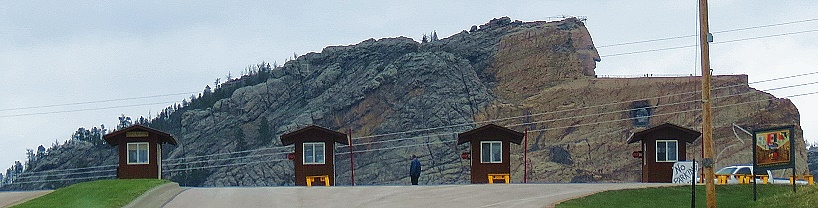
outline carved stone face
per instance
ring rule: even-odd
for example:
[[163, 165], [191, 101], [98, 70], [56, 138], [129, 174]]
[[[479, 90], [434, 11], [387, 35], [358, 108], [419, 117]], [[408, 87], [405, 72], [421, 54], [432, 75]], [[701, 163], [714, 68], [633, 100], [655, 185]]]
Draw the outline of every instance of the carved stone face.
[[630, 117], [633, 121], [634, 126], [641, 127], [648, 127], [650, 123], [650, 118], [652, 115], [652, 108], [647, 101], [637, 101], [631, 104]]

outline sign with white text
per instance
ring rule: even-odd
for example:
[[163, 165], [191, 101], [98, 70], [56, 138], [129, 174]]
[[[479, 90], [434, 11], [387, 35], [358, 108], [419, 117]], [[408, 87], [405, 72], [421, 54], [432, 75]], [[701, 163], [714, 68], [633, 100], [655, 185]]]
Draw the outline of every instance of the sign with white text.
[[696, 179], [696, 175], [698, 175], [699, 171], [699, 166], [698, 162], [694, 164], [692, 161], [681, 161], [674, 163], [672, 168], [673, 172], [672, 183], [690, 184]]

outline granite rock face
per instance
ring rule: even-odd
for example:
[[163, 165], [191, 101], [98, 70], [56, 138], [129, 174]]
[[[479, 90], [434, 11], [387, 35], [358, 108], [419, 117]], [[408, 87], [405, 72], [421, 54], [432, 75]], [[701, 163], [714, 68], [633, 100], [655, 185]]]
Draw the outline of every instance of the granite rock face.
[[[503, 17], [440, 40], [422, 43], [403, 37], [366, 40], [356, 45], [327, 47], [319, 53], [309, 53], [272, 70], [266, 81], [236, 89], [231, 95], [206, 108], [179, 110], [178, 128], [161, 129], [174, 134], [180, 146], [165, 146], [164, 177], [189, 186], [277, 186], [294, 184], [293, 165], [286, 154], [293, 151], [293, 146], [282, 147], [278, 136], [312, 124], [352, 135], [354, 146], [355, 184], [409, 184], [408, 172], [410, 155], [418, 155], [424, 165], [420, 184], [446, 184], [469, 183], [469, 160], [460, 159], [460, 153], [468, 151], [468, 145], [456, 145], [456, 134], [491, 122], [521, 131], [528, 129], [529, 182], [634, 182], [640, 179], [640, 161], [629, 156], [639, 145], [625, 143], [629, 135], [644, 128], [633, 125], [633, 105], [649, 105], [651, 114], [648, 125], [653, 126], [668, 122], [697, 130], [700, 125], [700, 77], [650, 78], [596, 78], [595, 66], [600, 57], [583, 22], [574, 18], [551, 22], [522, 22]], [[748, 129], [791, 124], [796, 126], [798, 170], [806, 170], [806, 152], [800, 128], [798, 111], [791, 102], [748, 87], [746, 75], [714, 77], [714, 117], [717, 166], [750, 162], [752, 139], [733, 128], [733, 124]], [[349, 146], [335, 144], [336, 181], [338, 185], [351, 184]], [[520, 182], [523, 176], [523, 146], [511, 145], [511, 181]], [[699, 158], [700, 140], [688, 145], [688, 158]]]

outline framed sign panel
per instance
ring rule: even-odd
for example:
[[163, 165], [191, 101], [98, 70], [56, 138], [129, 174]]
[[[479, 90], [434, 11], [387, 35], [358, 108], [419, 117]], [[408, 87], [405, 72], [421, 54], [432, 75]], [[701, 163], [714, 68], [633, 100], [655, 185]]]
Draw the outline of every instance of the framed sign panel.
[[771, 128], [767, 129], [757, 130], [753, 132], [754, 136], [753, 144], [754, 148], [753, 153], [755, 166], [761, 169], [775, 169], [790, 168], [794, 167], [794, 139], [792, 136], [794, 132], [793, 126], [785, 126], [783, 127]]

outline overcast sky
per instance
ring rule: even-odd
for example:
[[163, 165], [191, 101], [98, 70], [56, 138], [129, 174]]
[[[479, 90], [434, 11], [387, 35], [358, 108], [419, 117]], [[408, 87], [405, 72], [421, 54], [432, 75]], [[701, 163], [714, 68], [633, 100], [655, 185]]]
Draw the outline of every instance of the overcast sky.
[[[562, 15], [587, 17], [586, 25], [602, 58], [595, 73], [603, 75], [664, 74], [700, 74], [698, 51], [696, 47], [626, 55], [610, 56], [616, 54], [690, 45], [695, 45], [699, 39], [692, 37], [614, 47], [600, 47], [613, 44], [697, 34], [697, 1], [634, 1], [399, 1], [395, 3], [380, 1], [259, 1], [230, 3], [198, 1], [19, 1], [1, 0], [0, 5], [0, 169], [9, 168], [14, 160], [25, 160], [25, 149], [67, 140], [78, 127], [116, 126], [119, 114], [135, 117], [153, 115], [171, 103], [178, 102], [230, 73], [235, 77], [247, 66], [264, 61], [282, 63], [293, 55], [319, 51], [326, 46], [355, 44], [370, 38], [406, 36], [419, 40], [421, 36], [434, 30], [442, 38], [502, 16], [524, 21], [549, 20]], [[818, 32], [804, 32], [818, 29], [817, 1], [774, 1], [720, 0], [710, 2], [710, 27], [712, 32], [799, 21], [804, 22], [735, 32], [715, 33], [715, 42], [790, 33], [786, 35], [711, 45], [711, 66], [717, 74], [748, 74], [750, 82], [818, 71], [814, 62], [818, 55]], [[818, 112], [814, 107], [818, 94], [791, 98], [799, 109], [805, 138], [809, 141], [818, 141]], [[818, 81], [818, 74], [750, 86], [760, 90]], [[768, 92], [778, 97], [818, 91], [815, 84]], [[113, 99], [118, 101], [87, 104], [61, 105]]]

